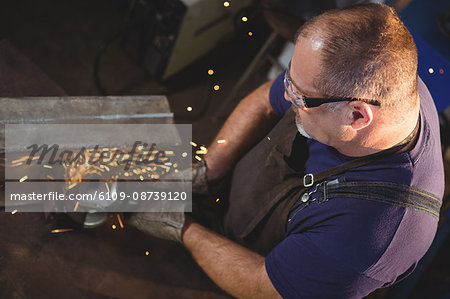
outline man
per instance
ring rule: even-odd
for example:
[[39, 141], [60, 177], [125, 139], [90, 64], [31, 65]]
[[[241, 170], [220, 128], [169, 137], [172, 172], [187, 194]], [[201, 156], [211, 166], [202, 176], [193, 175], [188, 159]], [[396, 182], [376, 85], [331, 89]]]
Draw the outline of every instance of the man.
[[[274, 81], [264, 84], [241, 101], [217, 135], [216, 140], [225, 139], [225, 143], [214, 142], [209, 148], [204, 165], [194, 167], [194, 190], [200, 181], [211, 187], [235, 167], [224, 225], [227, 238], [208, 229], [188, 217], [174, 225], [167, 217], [138, 215], [133, 222], [137, 227], [158, 236], [173, 234], [169, 238], [181, 241], [205, 272], [224, 290], [237, 297], [260, 298], [268, 297], [311, 298], [333, 297], [340, 298], [360, 298], [378, 288], [390, 285], [411, 273], [432, 242], [437, 225], [437, 215], [444, 186], [437, 113], [428, 91], [417, 75], [417, 53], [412, 37], [391, 8], [377, 4], [362, 4], [327, 12], [309, 21], [299, 30], [295, 50], [289, 68]], [[335, 166], [346, 165], [344, 170], [335, 171]], [[159, 235], [158, 227], [166, 232]]]

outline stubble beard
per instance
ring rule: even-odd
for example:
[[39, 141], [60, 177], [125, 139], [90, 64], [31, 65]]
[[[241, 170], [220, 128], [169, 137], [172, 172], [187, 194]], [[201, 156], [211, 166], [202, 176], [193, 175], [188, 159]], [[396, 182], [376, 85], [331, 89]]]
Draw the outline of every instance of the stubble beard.
[[313, 138], [309, 136], [304, 129], [299, 116], [297, 112], [296, 115], [295, 120], [298, 131], [301, 135], [309, 139]]

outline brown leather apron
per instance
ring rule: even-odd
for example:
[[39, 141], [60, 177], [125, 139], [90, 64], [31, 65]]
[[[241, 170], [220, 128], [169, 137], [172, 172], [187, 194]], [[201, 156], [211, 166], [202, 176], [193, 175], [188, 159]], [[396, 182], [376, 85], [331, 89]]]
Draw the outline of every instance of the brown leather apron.
[[[298, 134], [295, 122], [295, 113], [290, 109], [280, 121], [265, 138], [239, 161], [234, 170], [229, 196], [228, 209], [224, 219], [224, 229], [227, 236], [244, 246], [263, 255], [269, 253], [285, 236], [288, 219], [291, 209], [299, 200], [303, 201], [301, 195], [315, 185], [317, 190], [320, 185], [324, 194], [324, 201], [328, 200], [327, 195], [331, 198], [340, 197], [340, 189], [344, 190], [353, 197], [372, 200], [378, 200], [431, 212], [434, 216], [438, 215], [441, 202], [439, 198], [422, 190], [417, 190], [413, 187], [381, 182], [373, 182], [341, 183], [329, 189], [325, 180], [350, 169], [359, 167], [373, 162], [385, 156], [397, 153], [412, 141], [419, 130], [420, 118], [411, 134], [397, 145], [385, 150], [366, 156], [358, 158], [316, 174], [306, 174], [303, 167], [308, 157], [308, 149], [305, 138]], [[306, 207], [308, 203], [307, 197], [304, 203], [300, 203], [302, 208]], [[379, 192], [380, 196], [368, 196]]]
[[266, 137], [262, 140], [240, 160], [234, 169], [229, 197], [228, 208], [224, 221], [224, 228], [228, 237], [253, 250], [262, 254], [266, 254], [284, 238], [287, 216], [290, 208], [303, 191], [297, 188], [302, 182], [304, 172], [302, 168], [308, 156], [306, 138], [300, 136], [296, 138], [297, 130], [295, 123], [295, 113], [290, 109]]

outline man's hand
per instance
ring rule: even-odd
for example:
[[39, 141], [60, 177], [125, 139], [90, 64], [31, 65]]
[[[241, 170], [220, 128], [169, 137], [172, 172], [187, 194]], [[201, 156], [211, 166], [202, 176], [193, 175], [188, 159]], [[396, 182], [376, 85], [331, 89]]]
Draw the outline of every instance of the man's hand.
[[181, 242], [181, 234], [185, 221], [185, 217], [184, 212], [139, 212], [132, 215], [128, 222], [130, 225], [134, 226], [143, 232], [158, 238], [179, 242]]
[[204, 195], [209, 195], [210, 193], [210, 187], [208, 186], [207, 173], [206, 175], [207, 167], [205, 160], [202, 160], [194, 165], [192, 168], [192, 190], [193, 194]]
[[[178, 212], [166, 212], [165, 206], [164, 202], [160, 202], [160, 211], [150, 212], [144, 212], [134, 213], [129, 220], [130, 225], [134, 226], [144, 233], [163, 239], [181, 242], [181, 231], [183, 228], [185, 221], [184, 207]], [[185, 181], [192, 181], [192, 193], [203, 196], [211, 195], [211, 185], [208, 183], [206, 175], [206, 162], [202, 160], [191, 168], [186, 169], [179, 173], [173, 173], [171, 178], [170, 174], [169, 178]]]

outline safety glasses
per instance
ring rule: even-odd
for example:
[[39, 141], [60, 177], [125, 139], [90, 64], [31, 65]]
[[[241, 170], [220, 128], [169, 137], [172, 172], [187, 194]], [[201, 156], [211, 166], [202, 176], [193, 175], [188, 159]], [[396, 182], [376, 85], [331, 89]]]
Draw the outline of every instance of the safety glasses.
[[290, 61], [288, 67], [285, 72], [284, 83], [286, 93], [288, 97], [286, 100], [290, 101], [295, 107], [304, 110], [308, 108], [314, 108], [326, 103], [338, 102], [349, 101], [363, 101], [370, 104], [379, 106], [381, 104], [377, 101], [373, 100], [361, 99], [350, 97], [333, 97], [325, 98], [311, 97], [307, 97], [298, 93], [290, 77]]

